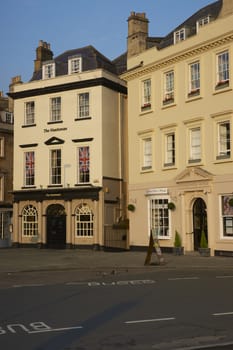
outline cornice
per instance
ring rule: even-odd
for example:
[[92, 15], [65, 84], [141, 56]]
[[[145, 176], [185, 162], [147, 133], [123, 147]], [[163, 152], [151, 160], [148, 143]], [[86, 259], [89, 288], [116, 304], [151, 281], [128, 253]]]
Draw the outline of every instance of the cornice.
[[179, 52], [179, 54], [175, 53], [169, 56], [164, 57], [160, 60], [154, 62], [143, 67], [140, 65], [133, 69], [129, 70], [120, 76], [126, 81], [130, 81], [136, 78], [140, 77], [158, 70], [166, 68], [166, 67], [194, 56], [199, 55], [212, 49], [215, 49], [219, 47], [227, 44], [233, 41], [233, 33], [232, 31], [222, 36], [220, 36], [214, 40], [210, 40], [203, 42], [200, 46], [200, 44], [194, 46], [189, 49], [184, 50]]
[[127, 88], [124, 86], [120, 84], [110, 80], [103, 77], [101, 78], [89, 79], [87, 80], [75, 82], [60, 84], [51, 86], [47, 86], [39, 88], [25, 90], [16, 92], [12, 92], [8, 93], [8, 97], [9, 96], [15, 100], [18, 99], [43, 95], [71, 90], [78, 89], [93, 87], [98, 86], [102, 86], [118, 92], [120, 93], [127, 94]]
[[89, 199], [99, 201], [99, 193], [102, 188], [100, 187], [89, 186], [85, 187], [81, 187], [75, 188], [51, 188], [38, 190], [36, 189], [29, 189], [25, 190], [13, 191], [14, 202], [17, 203], [21, 201], [28, 201], [28, 200], [40, 202], [47, 200], [55, 199], [56, 200], [60, 199], [66, 201], [77, 199]]

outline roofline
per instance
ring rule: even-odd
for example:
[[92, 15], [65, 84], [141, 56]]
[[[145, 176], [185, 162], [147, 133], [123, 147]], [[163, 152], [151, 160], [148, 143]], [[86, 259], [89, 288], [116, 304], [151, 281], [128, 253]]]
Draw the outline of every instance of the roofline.
[[56, 85], [40, 88], [32, 89], [24, 91], [16, 92], [10, 92], [9, 91], [8, 96], [14, 99], [14, 100], [24, 98], [43, 95], [60, 92], [72, 90], [92, 87], [97, 86], [103, 86], [120, 93], [127, 94], [127, 87], [103, 77], [99, 78], [91, 79], [89, 79], [88, 80], [75, 82]]

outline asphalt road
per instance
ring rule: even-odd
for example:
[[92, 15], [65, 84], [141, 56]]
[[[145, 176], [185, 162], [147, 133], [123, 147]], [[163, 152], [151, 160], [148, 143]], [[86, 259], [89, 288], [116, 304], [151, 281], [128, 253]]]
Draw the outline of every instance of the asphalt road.
[[20, 284], [13, 278], [8, 285], [0, 289], [0, 349], [13, 350], [17, 349], [32, 350], [109, 350], [117, 349], [130, 350], [140, 350], [211, 349], [233, 349], [233, 275], [228, 272], [220, 271], [183, 271], [151, 271], [146, 274], [114, 273], [95, 277], [81, 281], [77, 279], [74, 270], [68, 273], [64, 271], [54, 277], [54, 271], [33, 274], [38, 278], [19, 278]]

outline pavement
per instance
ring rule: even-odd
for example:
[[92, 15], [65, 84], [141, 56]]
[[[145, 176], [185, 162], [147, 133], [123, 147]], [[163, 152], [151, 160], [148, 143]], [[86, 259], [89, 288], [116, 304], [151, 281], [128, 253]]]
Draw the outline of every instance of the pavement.
[[185, 254], [187, 255], [178, 256], [171, 254], [163, 254], [164, 262], [160, 264], [156, 254], [153, 252], [151, 257], [150, 264], [145, 266], [144, 263], [147, 255], [147, 251], [132, 251], [112, 252], [99, 250], [73, 249], [56, 250], [52, 249], [26, 248], [6, 248], [0, 250], [0, 274], [24, 272], [49, 271], [59, 271], [78, 270], [84, 273], [96, 271], [102, 272], [105, 271], [114, 273], [114, 271], [131, 271], [144, 272], [157, 269], [162, 270], [180, 270], [189, 269], [194, 270], [209, 269], [225, 271], [233, 274], [233, 257], [224, 257], [220, 256], [212, 257], [202, 257], [196, 252]]

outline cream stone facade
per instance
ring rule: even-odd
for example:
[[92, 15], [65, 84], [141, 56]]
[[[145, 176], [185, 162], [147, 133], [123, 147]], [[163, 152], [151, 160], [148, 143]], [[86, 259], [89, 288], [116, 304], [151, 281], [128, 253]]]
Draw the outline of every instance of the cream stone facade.
[[[232, 146], [233, 126], [233, 2], [228, 0], [215, 2], [197, 12], [164, 38], [152, 38], [145, 34], [147, 21], [145, 14], [131, 12], [129, 20], [127, 72], [120, 76], [128, 83], [128, 133], [129, 155], [129, 203], [134, 205], [136, 211], [130, 212], [130, 248], [148, 247], [150, 232], [154, 231], [159, 236], [160, 244], [164, 251], [170, 251], [174, 245], [175, 231], [180, 233], [185, 253], [198, 250], [200, 246], [201, 233], [204, 232], [212, 255], [233, 255], [233, 209], [231, 201], [233, 197], [233, 150]], [[140, 21], [143, 25], [140, 32]], [[141, 36], [136, 34], [144, 32]]]
[[[18, 83], [13, 80], [10, 96], [14, 99], [15, 127], [14, 140], [14, 183], [13, 188], [14, 204], [13, 241], [15, 246], [34, 245], [56, 248], [89, 246], [95, 248], [104, 247], [104, 234], [106, 227], [111, 226], [124, 214], [126, 195], [126, 171], [123, 154], [126, 140], [124, 127], [126, 106], [126, 84], [118, 76], [116, 66], [92, 47], [68, 51], [54, 59], [49, 44], [41, 41], [36, 52], [35, 69], [32, 80], [26, 83]], [[68, 71], [70, 62], [75, 71]]]

